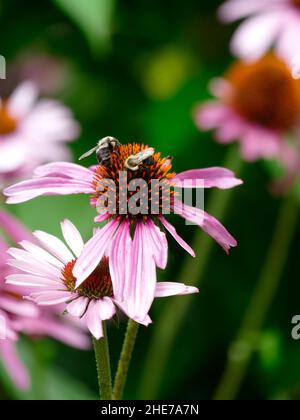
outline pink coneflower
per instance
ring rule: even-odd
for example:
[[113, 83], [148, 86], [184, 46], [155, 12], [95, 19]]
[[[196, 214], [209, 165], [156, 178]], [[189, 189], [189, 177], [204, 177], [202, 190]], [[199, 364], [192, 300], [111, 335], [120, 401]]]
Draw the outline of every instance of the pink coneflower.
[[[83, 319], [91, 333], [97, 340], [103, 336], [102, 322], [110, 319], [115, 315], [117, 306], [129, 317], [142, 324], [148, 325], [151, 321], [145, 310], [144, 294], [138, 289], [145, 288], [148, 292], [151, 277], [155, 275], [156, 267], [150, 257], [147, 267], [133, 266], [137, 258], [137, 253], [144, 251], [140, 243], [135, 240], [131, 240], [129, 232], [130, 226], [127, 220], [120, 228], [120, 240], [126, 240], [126, 248], [119, 253], [120, 249], [119, 244], [109, 245], [106, 241], [106, 253], [98, 264], [81, 285], [77, 287], [74, 272], [74, 267], [84, 248], [84, 243], [79, 232], [71, 222], [67, 220], [61, 224], [63, 235], [68, 247], [56, 237], [40, 231], [33, 233], [43, 247], [36, 246], [26, 241], [19, 243], [24, 249], [11, 248], [8, 252], [13, 259], [9, 260], [9, 264], [23, 273], [7, 276], [7, 283], [12, 285], [35, 288], [35, 292], [31, 293], [29, 298], [39, 305], [53, 305], [65, 303], [66, 312], [75, 317]], [[155, 284], [154, 297], [159, 297], [197, 293], [198, 289], [178, 283], [163, 282]], [[105, 234], [102, 229], [97, 233], [105, 238]], [[117, 257], [119, 266], [111, 264]]]
[[273, 46], [277, 54], [287, 61], [288, 65], [300, 52], [299, 41], [300, 35], [300, 4], [299, 0], [228, 0], [220, 9], [220, 16], [222, 20], [228, 22], [244, 18], [249, 18], [239, 26], [232, 40], [232, 52], [243, 60], [256, 60], [266, 53]]
[[[213, 168], [192, 170], [177, 175], [171, 171], [171, 158], [162, 158], [159, 153], [154, 153], [150, 160], [142, 164], [135, 170], [128, 170], [128, 160], [148, 148], [137, 144], [128, 144], [117, 147], [112, 151], [108, 165], [100, 164], [90, 169], [74, 164], [61, 162], [45, 165], [36, 169], [35, 178], [15, 185], [5, 190], [9, 203], [20, 203], [42, 195], [63, 195], [83, 193], [90, 195], [92, 206], [96, 206], [107, 191], [107, 180], [111, 180], [116, 187], [116, 212], [112, 214], [108, 211], [96, 217], [95, 222], [108, 221], [107, 225], [96, 232], [92, 239], [88, 241], [74, 266], [73, 272], [76, 279], [76, 287], [80, 286], [93, 272], [99, 264], [107, 250], [107, 244], [111, 243], [112, 248], [110, 260], [111, 273], [130, 271], [129, 277], [134, 278], [136, 293], [139, 293], [143, 304], [143, 314], [139, 314], [141, 319], [146, 316], [154, 298], [156, 283], [155, 265], [163, 270], [167, 265], [168, 246], [164, 230], [168, 231], [187, 252], [194, 256], [193, 250], [177, 233], [175, 229], [164, 216], [162, 209], [162, 197], [170, 186], [181, 186], [184, 180], [194, 181], [199, 179], [203, 180], [204, 187], [230, 188], [239, 185], [243, 181], [237, 179], [231, 171], [223, 168]], [[194, 208], [182, 202], [172, 189], [170, 195], [170, 211], [178, 214], [185, 219], [200, 226], [203, 230], [213, 237], [226, 251], [237, 245], [236, 241], [217, 220], [202, 210]], [[134, 193], [126, 190], [126, 185], [138, 183], [140, 179], [149, 187], [149, 192], [143, 197], [149, 210], [147, 214], [132, 214], [125, 210]], [[132, 238], [133, 251], [130, 265], [126, 257]], [[156, 180], [160, 182], [160, 188], [153, 194], [151, 180]], [[153, 214], [150, 209], [154, 203], [158, 204], [158, 213]], [[127, 177], [125, 189], [121, 182], [121, 173]], [[119, 286], [115, 285], [114, 290]]]
[[299, 153], [296, 149], [297, 142], [290, 143], [287, 138], [292, 135], [298, 136], [300, 127], [300, 82], [293, 79], [287, 66], [282, 60], [273, 55], [268, 55], [253, 63], [237, 62], [229, 69], [224, 78], [213, 82], [212, 87], [213, 93], [219, 98], [196, 108], [195, 117], [196, 124], [202, 129], [216, 129], [215, 136], [220, 143], [228, 144], [236, 140], [240, 141], [242, 157], [248, 161], [254, 161], [260, 158], [278, 158], [286, 167], [292, 171], [299, 166]]
[[71, 111], [55, 100], [38, 99], [38, 90], [35, 84], [31, 82], [25, 82], [18, 86], [9, 98], [0, 100], [0, 182], [6, 181], [9, 177], [22, 176], [26, 174], [38, 165], [44, 162], [53, 161], [60, 159], [69, 159], [70, 153], [64, 142], [77, 138], [79, 131], [79, 127], [73, 118]]
[[[21, 334], [24, 334], [35, 339], [47, 336], [52, 337], [68, 345], [82, 349], [86, 349], [90, 347], [90, 342], [82, 326], [70, 321], [69, 318], [62, 319], [60, 315], [63, 309], [57, 306], [52, 308], [39, 308], [32, 302], [23, 299], [23, 295], [27, 295], [32, 291], [31, 287], [21, 287], [13, 285], [5, 284], [5, 276], [16, 276], [16, 270], [7, 265], [8, 257], [7, 251], [8, 246], [4, 239], [0, 237], [0, 351], [0, 358], [6, 369], [17, 387], [21, 389], [27, 389], [30, 385], [30, 376], [25, 366], [19, 358], [17, 348], [17, 343]], [[11, 233], [13, 237], [19, 239], [26, 238], [22, 244], [29, 244], [29, 239], [34, 239], [20, 224], [7, 214], [2, 211], [0, 213], [0, 227], [8, 233]]]

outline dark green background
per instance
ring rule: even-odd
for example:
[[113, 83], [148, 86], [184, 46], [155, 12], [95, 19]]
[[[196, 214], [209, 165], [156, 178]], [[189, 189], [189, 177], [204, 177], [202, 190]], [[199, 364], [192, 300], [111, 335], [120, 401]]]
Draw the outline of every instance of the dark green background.
[[[53, 94], [71, 107], [82, 127], [81, 139], [72, 145], [75, 159], [94, 145], [97, 139], [106, 135], [116, 136], [122, 141], [141, 141], [149, 144], [166, 155], [173, 154], [175, 171], [193, 168], [222, 165], [229, 148], [214, 143], [211, 133], [199, 133], [192, 120], [192, 110], [195, 103], [208, 98], [207, 84], [211, 77], [221, 75], [231, 61], [228, 46], [233, 27], [225, 27], [216, 19], [216, 11], [219, 1], [181, 0], [120, 0], [115, 2], [111, 15], [103, 18], [109, 30], [105, 35], [93, 30], [92, 25], [85, 25], [68, 10], [62, 8], [63, 1], [6, 0], [0, 2], [1, 54], [7, 58], [8, 64], [20, 63], [31, 56], [45, 53], [58, 58], [66, 75], [63, 88]], [[235, 335], [263, 264], [274, 226], [280, 200], [272, 197], [268, 191], [269, 176], [261, 164], [245, 164], [242, 173], [245, 185], [236, 189], [224, 223], [240, 243], [228, 256], [215, 244], [212, 257], [201, 287], [201, 293], [193, 298], [188, 317], [180, 330], [157, 398], [188, 399], [210, 399], [218, 383], [224, 366], [228, 345]], [[261, 339], [261, 345], [252, 362], [239, 396], [246, 399], [297, 398], [300, 394], [300, 342], [291, 340], [291, 317], [300, 312], [299, 257], [300, 229], [295, 235], [288, 262], [276, 299], [267, 317]], [[97, 388], [93, 353], [76, 351], [49, 340], [32, 343], [23, 339], [22, 352], [33, 372], [34, 389], [28, 394], [18, 393], [5, 378], [1, 389], [1, 398], [97, 398]], [[87, 197], [50, 197], [9, 208], [32, 229], [41, 229], [60, 236], [59, 222], [65, 218], [71, 219], [79, 228], [86, 239], [91, 235], [93, 211], [89, 208]], [[166, 301], [160, 300], [154, 303], [151, 314], [155, 323], [147, 329], [141, 327], [126, 390], [126, 398], [147, 397], [147, 391], [139, 387], [147, 347]], [[160, 279], [174, 280], [185, 255], [174, 241], [170, 241], [170, 258], [167, 272], [159, 273]], [[113, 368], [116, 364], [125, 325], [122, 321], [118, 330], [112, 323], [109, 331]], [[182, 221], [174, 218], [178, 230], [187, 240], [191, 240], [197, 227], [186, 227]], [[8, 81], [0, 81], [1, 90], [9, 90], [13, 82], [8, 70]], [[94, 1], [73, 0], [73, 5], [79, 3], [94, 4]], [[96, 15], [90, 7], [91, 20]], [[111, 2], [99, 1], [100, 6]], [[92, 156], [85, 164], [93, 163]]]

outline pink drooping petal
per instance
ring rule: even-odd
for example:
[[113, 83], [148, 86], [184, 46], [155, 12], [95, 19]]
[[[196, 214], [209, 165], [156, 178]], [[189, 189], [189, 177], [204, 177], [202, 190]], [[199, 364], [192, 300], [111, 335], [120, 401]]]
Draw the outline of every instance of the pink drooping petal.
[[195, 257], [195, 253], [191, 247], [179, 236], [174, 226], [169, 223], [166, 218], [162, 217], [160, 219], [163, 225], [167, 230], [173, 237], [182, 248], [186, 251], [193, 257]]
[[35, 231], [33, 234], [39, 241], [43, 246], [48, 251], [57, 258], [65, 265], [73, 260], [74, 258], [73, 254], [70, 251], [62, 241], [53, 235], [47, 233], [42, 231]]
[[18, 335], [11, 321], [13, 321], [9, 317], [6, 311], [2, 311], [0, 307], [0, 342], [5, 339], [10, 340], [17, 341], [18, 339]]
[[131, 269], [130, 290], [125, 302], [126, 306], [124, 309], [129, 317], [138, 322], [143, 323], [147, 316], [154, 299], [156, 283], [156, 266], [155, 261], [148, 248], [145, 239], [147, 232], [145, 232], [146, 227], [143, 222], [137, 222], [132, 249], [132, 258], [130, 263]]
[[30, 379], [27, 370], [21, 361], [17, 353], [16, 344], [12, 341], [7, 339], [5, 340], [0, 340], [0, 353], [4, 366], [14, 382], [17, 387], [23, 390], [27, 390], [30, 386]]
[[4, 265], [6, 263], [7, 255], [8, 246], [6, 242], [0, 237], [0, 266]]
[[116, 231], [119, 225], [119, 221], [113, 220], [108, 222], [106, 226], [98, 230], [98, 231], [85, 245], [82, 253], [76, 262], [73, 270], [73, 274], [77, 280], [76, 287], [79, 287], [96, 268], [100, 262], [108, 246], [110, 240]]
[[16, 118], [20, 119], [25, 117], [31, 110], [38, 97], [38, 90], [36, 84], [27, 80], [17, 87], [10, 97], [8, 101], [8, 107], [10, 111]]
[[200, 185], [205, 188], [209, 188], [216, 187], [222, 189], [228, 189], [242, 184], [243, 181], [235, 177], [235, 174], [231, 171], [225, 168], [219, 167], [211, 167], [211, 168], [191, 170], [180, 173], [176, 175], [172, 181], [175, 182], [177, 187], [185, 187], [184, 180], [190, 180], [195, 181], [195, 184], [191, 183], [188, 183], [188, 187]]
[[150, 218], [143, 226], [143, 231], [145, 236], [143, 241], [146, 241], [149, 254], [151, 253], [154, 258], [156, 264], [160, 269], [165, 269], [167, 265], [168, 255], [168, 245], [167, 241], [166, 236], [154, 223]]
[[94, 173], [89, 169], [77, 164], [65, 162], [56, 162], [40, 166], [34, 170], [34, 175], [39, 178], [42, 177], [62, 177], [71, 178], [75, 180], [86, 181], [87, 183], [91, 183], [94, 177]]
[[179, 295], [184, 295], [196, 293], [200, 293], [199, 292], [198, 288], [190, 286], [184, 285], [186, 284], [171, 282], [159, 282], [156, 284], [155, 297], [165, 297]]
[[39, 311], [37, 307], [33, 304], [32, 303], [16, 299], [13, 298], [5, 295], [1, 295], [0, 298], [0, 307], [7, 312], [16, 315], [26, 317], [34, 317], [38, 316]]
[[67, 318], [68, 323], [61, 319], [62, 318], [51, 317], [47, 314], [43, 313], [39, 318], [35, 318], [29, 321], [25, 319], [20, 323], [20, 327], [21, 331], [29, 335], [38, 336], [49, 336], [70, 346], [80, 349], [86, 350], [90, 348], [90, 342], [89, 338], [85, 332], [75, 324], [71, 323]]
[[17, 243], [23, 240], [24, 239], [31, 240], [31, 242], [33, 238], [31, 233], [14, 217], [8, 213], [4, 210], [0, 210], [0, 226], [10, 237], [13, 241]]
[[111, 298], [107, 297], [103, 297], [102, 299], [99, 299], [99, 313], [100, 317], [103, 321], [111, 319], [115, 314], [116, 311], [115, 306]]
[[68, 220], [64, 220], [61, 224], [62, 232], [65, 240], [68, 245], [76, 257], [79, 257], [84, 247], [84, 243], [82, 238], [81, 235], [76, 227]]
[[135, 317], [134, 319], [132, 314], [133, 312], [128, 309], [128, 303], [126, 302], [121, 302], [114, 299], [114, 302], [116, 306], [118, 306], [121, 311], [136, 322], [147, 327], [148, 325], [152, 323], [152, 321], [148, 314], [143, 318]]
[[4, 191], [4, 195], [8, 197], [7, 202], [11, 204], [21, 203], [37, 197], [46, 195], [56, 195], [85, 194], [89, 194], [94, 192], [93, 188], [85, 181], [83, 181], [59, 177], [54, 178], [48, 177], [50, 178], [40, 178], [24, 181], [7, 188]]
[[254, 60], [258, 59], [267, 52], [275, 40], [282, 27], [283, 23], [282, 17], [280, 12], [275, 12], [271, 11], [252, 17], [241, 24], [235, 33], [231, 44], [232, 52], [239, 57], [245, 60]]
[[89, 303], [89, 299], [86, 297], [80, 297], [70, 302], [67, 306], [67, 312], [71, 315], [75, 317], [81, 318], [84, 314], [86, 311], [87, 307]]
[[63, 322], [60, 320], [49, 319], [47, 322], [44, 322], [45, 331], [44, 335], [47, 335], [70, 346], [80, 349], [85, 350], [89, 349], [91, 347], [91, 343], [89, 338], [87, 335], [74, 325], [74, 326], [70, 323]]
[[237, 247], [237, 242], [221, 223], [216, 219], [212, 216], [200, 209], [195, 208], [184, 204], [175, 199], [174, 208], [174, 212], [184, 218], [190, 222], [198, 225], [217, 242], [227, 253], [231, 247]]
[[102, 320], [100, 316], [100, 310], [101, 302], [99, 301], [92, 300], [90, 303], [86, 313], [85, 318], [88, 328], [92, 335], [98, 340], [103, 337], [103, 331]]
[[109, 255], [109, 260], [110, 272], [113, 286], [114, 296], [117, 300], [122, 302], [130, 292], [131, 282], [131, 266], [130, 264], [132, 256], [132, 240], [130, 234], [130, 224], [128, 220], [124, 220], [120, 225], [113, 239], [112, 244]]
[[263, 128], [254, 126], [249, 126], [241, 139], [241, 152], [245, 160], [252, 162], [262, 158], [266, 158], [268, 159], [276, 157], [280, 157], [279, 155], [281, 140], [281, 136], [277, 133], [271, 130], [267, 130]]

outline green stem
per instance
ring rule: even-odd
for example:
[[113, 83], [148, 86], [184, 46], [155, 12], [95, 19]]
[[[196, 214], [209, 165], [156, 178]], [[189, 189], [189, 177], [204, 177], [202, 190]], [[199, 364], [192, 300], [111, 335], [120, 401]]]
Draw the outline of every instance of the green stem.
[[[190, 307], [193, 298], [192, 294], [180, 299], [175, 298], [167, 302], [158, 322], [156, 328], [153, 332], [153, 337], [146, 357], [144, 370], [140, 387], [140, 399], [155, 399], [158, 395], [163, 377], [163, 373], [172, 349], [173, 345], [178, 333], [181, 329]], [[185, 283], [192, 283], [198, 287], [203, 279], [205, 269], [212, 252], [214, 243], [212, 239], [200, 230], [196, 234], [192, 246], [197, 255], [197, 259], [193, 259], [188, 256], [185, 259], [177, 281]], [[212, 191], [207, 211], [218, 219], [223, 220], [230, 204], [234, 189], [221, 191], [217, 190]], [[241, 173], [242, 163], [238, 152], [234, 146], [229, 152], [225, 162], [224, 166], [231, 169], [237, 174]]]
[[227, 365], [216, 392], [214, 399], [219, 400], [234, 400], [238, 394], [248, 367], [249, 363], [258, 343], [261, 329], [263, 325], [265, 317], [272, 303], [274, 297], [278, 288], [279, 283], [287, 258], [289, 249], [293, 236], [294, 229], [298, 218], [298, 207], [293, 197], [286, 197], [283, 201], [279, 214], [278, 219], [273, 238], [260, 279], [255, 290], [249, 305], [243, 322], [240, 330], [236, 338], [229, 348]]
[[100, 396], [101, 400], [112, 400], [112, 383], [111, 376], [110, 361], [108, 341], [106, 326], [105, 322], [103, 322], [103, 330], [104, 336], [99, 340], [93, 339], [94, 348], [96, 361], [98, 380]]
[[126, 383], [129, 367], [132, 356], [137, 335], [139, 326], [135, 321], [129, 320], [122, 349], [115, 380], [113, 392], [113, 400], [121, 400], [123, 395], [124, 388]]

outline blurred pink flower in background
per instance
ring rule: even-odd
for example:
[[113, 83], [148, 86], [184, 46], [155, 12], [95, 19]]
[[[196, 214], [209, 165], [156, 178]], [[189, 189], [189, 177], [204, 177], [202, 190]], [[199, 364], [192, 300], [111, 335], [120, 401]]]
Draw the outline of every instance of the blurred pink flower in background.
[[[33, 288], [26, 286], [21, 287], [5, 284], [5, 277], [10, 276], [15, 274], [16, 270], [7, 265], [8, 259], [7, 251], [9, 247], [3, 237], [0, 237], [0, 315], [4, 321], [0, 325], [0, 357], [7, 371], [18, 388], [27, 390], [30, 386], [30, 376], [25, 366], [19, 358], [17, 350], [17, 343], [21, 334], [24, 334], [35, 339], [48, 336], [56, 339], [68, 345], [82, 349], [88, 349], [90, 346], [90, 341], [82, 325], [75, 323], [67, 317], [62, 318], [59, 314], [63, 313], [63, 308], [56, 306], [50, 309], [46, 308], [40, 308], [32, 302], [23, 299], [24, 295], [30, 294]], [[24, 241], [25, 244], [34, 239], [32, 235], [28, 233], [24, 227], [10, 215], [2, 210], [0, 212], [0, 227], [7, 235], [10, 240], [14, 242]]]
[[70, 110], [57, 101], [49, 99], [38, 99], [38, 90], [37, 85], [32, 82], [27, 81], [18, 86], [8, 99], [0, 99], [0, 186], [12, 178], [18, 178], [27, 175], [39, 164], [59, 159], [70, 160], [70, 152], [65, 143], [73, 140], [79, 135], [79, 125], [74, 119]]
[[0, 88], [0, 97], [6, 98], [10, 96], [15, 88], [24, 81], [32, 81], [37, 87], [40, 95], [55, 95], [62, 91], [68, 89], [71, 79], [69, 65], [63, 58], [51, 55], [41, 51], [29, 49], [27, 50], [22, 50], [20, 54], [7, 64], [7, 73], [9, 77], [1, 81]]
[[231, 45], [232, 51], [235, 55], [245, 60], [256, 60], [266, 53], [270, 48], [274, 47], [277, 54], [287, 61], [288, 65], [292, 65], [292, 61], [294, 57], [300, 54], [300, 47], [299, 43], [300, 35], [300, 0], [229, 0], [221, 6], [219, 12], [220, 18], [225, 22], [229, 22], [244, 18], [248, 18], [239, 27], [234, 34]]
[[246, 161], [254, 161], [261, 158], [276, 158], [291, 172], [298, 172], [299, 168], [300, 103], [300, 81], [293, 79], [285, 62], [274, 55], [270, 54], [253, 63], [237, 62], [232, 66], [222, 79], [217, 79], [212, 82], [211, 89], [217, 99], [196, 107], [195, 112], [195, 122], [200, 129], [215, 130], [215, 137], [218, 142], [226, 144], [239, 140], [241, 147], [241, 154]]
[[[148, 313], [150, 306], [145, 309], [144, 293], [140, 290], [137, 284], [139, 277], [134, 275], [140, 270], [129, 269], [136, 261], [136, 253], [141, 252], [138, 244], [130, 239], [129, 231], [130, 227], [128, 221], [120, 230], [120, 240], [126, 240], [126, 252], [118, 253], [120, 247], [116, 244], [110, 248], [107, 243], [107, 252], [87, 279], [78, 288], [73, 269], [84, 248], [84, 244], [80, 234], [74, 225], [66, 219], [61, 225], [63, 234], [68, 247], [56, 237], [40, 231], [33, 234], [39, 240], [41, 247], [34, 245], [27, 241], [19, 243], [24, 249], [11, 248], [8, 252], [13, 259], [8, 263], [17, 269], [19, 273], [7, 276], [7, 284], [25, 287], [31, 287], [36, 290], [30, 294], [30, 299], [40, 305], [48, 306], [65, 303], [65, 308], [69, 314], [84, 321], [93, 336], [98, 340], [103, 336], [102, 321], [110, 319], [116, 314], [116, 306], [137, 322], [147, 325], [151, 322]], [[184, 295], [198, 292], [197, 288], [178, 283], [163, 282], [158, 284], [155, 280], [155, 289], [149, 299], [152, 305], [153, 298], [177, 295]], [[149, 257], [149, 263], [143, 267], [143, 287], [148, 291], [147, 283], [151, 284], [150, 279], [155, 271], [155, 265]], [[116, 252], [119, 264], [115, 266], [110, 263], [116, 259]], [[105, 238], [104, 230], [98, 231]]]

